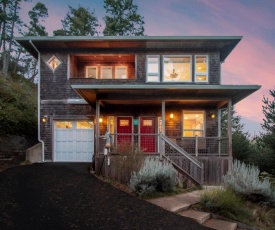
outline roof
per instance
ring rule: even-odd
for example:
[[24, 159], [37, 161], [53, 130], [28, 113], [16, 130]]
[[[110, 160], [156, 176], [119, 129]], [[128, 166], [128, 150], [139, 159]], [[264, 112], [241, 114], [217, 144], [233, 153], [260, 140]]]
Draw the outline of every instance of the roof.
[[133, 103], [135, 100], [143, 103], [155, 101], [164, 99], [168, 101], [192, 100], [200, 102], [205, 101], [211, 101], [218, 105], [218, 102], [227, 100], [231, 98], [232, 100], [232, 104], [235, 104], [259, 89], [262, 86], [256, 85], [170, 85], [166, 84], [156, 85], [141, 85], [133, 84], [131, 85], [71, 85], [88, 103], [95, 103], [96, 100], [102, 100], [111, 103], [116, 103], [119, 101], [125, 101], [125, 98]]
[[[185, 52], [193, 51], [200, 52], [219, 52], [221, 60], [222, 63], [239, 42], [242, 38], [242, 36], [57, 36], [49, 37], [45, 36], [35, 37], [29, 36], [31, 37], [17, 37], [14, 39], [32, 55], [37, 58], [38, 56], [36, 49], [40, 52], [46, 51], [85, 52], [93, 52], [116, 49], [120, 49], [123, 53], [123, 50], [130, 49], [134, 52], [138, 51], [151, 50], [157, 49], [158, 51], [163, 50], [171, 50], [176, 49]], [[35, 47], [31, 44], [32, 42]]]

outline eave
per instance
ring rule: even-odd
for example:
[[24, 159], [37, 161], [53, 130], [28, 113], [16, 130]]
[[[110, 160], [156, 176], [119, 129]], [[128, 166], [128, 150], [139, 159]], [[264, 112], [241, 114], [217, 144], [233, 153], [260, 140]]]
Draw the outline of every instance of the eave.
[[148, 51], [146, 52], [155, 51], [173, 51], [175, 50], [183, 52], [220, 52], [220, 61], [223, 62], [232, 51], [242, 38], [242, 36], [133, 36], [135, 37], [127, 36], [106, 36], [100, 37], [84, 36], [66, 36], [46, 37], [40, 36], [42, 37], [18, 37], [14, 39], [32, 55], [37, 58], [37, 52], [31, 44], [30, 40], [40, 52], [56, 52], [79, 53], [85, 52], [86, 53], [99, 53], [97, 52], [108, 53], [115, 52], [119, 49], [121, 53], [131, 50], [134, 53]]
[[72, 88], [83, 98], [90, 104], [94, 104], [98, 100], [113, 103], [121, 103], [126, 101], [132, 104], [141, 103], [150, 103], [163, 100], [170, 101], [198, 101], [211, 102], [215, 101], [217, 105], [222, 101], [232, 99], [232, 104], [235, 104], [259, 89], [262, 86], [256, 85], [174, 85], [162, 84], [160, 85], [71, 85]]

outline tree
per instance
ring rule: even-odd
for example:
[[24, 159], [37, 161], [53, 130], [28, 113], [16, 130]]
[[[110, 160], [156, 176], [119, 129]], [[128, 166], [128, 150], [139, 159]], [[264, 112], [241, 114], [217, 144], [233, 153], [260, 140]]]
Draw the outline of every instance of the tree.
[[[232, 154], [234, 158], [246, 162], [249, 157], [249, 156], [251, 149], [251, 145], [248, 132], [244, 132], [244, 124], [241, 123], [241, 116], [237, 115], [233, 107], [232, 110], [231, 118], [232, 134]], [[221, 130], [222, 136], [227, 136], [227, 127], [228, 121], [227, 117], [228, 113], [228, 110], [224, 110], [222, 111], [221, 124]]]
[[133, 4], [133, 0], [104, 0], [104, 6], [107, 15], [103, 18], [105, 21], [106, 26], [103, 32], [104, 36], [144, 36], [144, 29], [143, 25], [144, 25], [143, 17], [137, 13], [138, 9], [138, 6]]
[[273, 154], [275, 154], [275, 90], [271, 90], [269, 91], [270, 95], [273, 99], [270, 99], [266, 97], [264, 97], [262, 101], [263, 101], [264, 105], [262, 106], [262, 110], [265, 118], [263, 120], [263, 124], [261, 124], [262, 128], [267, 132], [261, 135], [262, 137], [263, 142], [272, 150]]
[[58, 30], [53, 31], [54, 36], [93, 36], [98, 33], [97, 29], [99, 26], [98, 20], [97, 19], [94, 15], [94, 11], [92, 12], [87, 8], [82, 7], [80, 6], [76, 9], [70, 6], [69, 7], [69, 11], [64, 19], [62, 21], [61, 19], [63, 28]]

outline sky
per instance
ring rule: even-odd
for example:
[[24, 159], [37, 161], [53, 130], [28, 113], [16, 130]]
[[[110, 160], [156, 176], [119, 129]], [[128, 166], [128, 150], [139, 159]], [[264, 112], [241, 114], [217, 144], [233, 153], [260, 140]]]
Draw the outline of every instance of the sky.
[[[244, 130], [249, 132], [252, 137], [263, 131], [260, 124], [263, 123], [262, 102], [263, 96], [271, 98], [269, 94], [269, 90], [275, 89], [275, 46], [275, 0], [133, 0], [138, 7], [139, 14], [144, 17], [145, 24], [144, 26], [145, 30], [144, 34], [150, 36], [243, 36], [243, 38], [227, 58], [222, 65], [222, 84], [237, 85], [262, 85], [261, 89], [235, 105], [237, 115], [241, 115], [244, 126]], [[51, 37], [53, 32], [51, 31], [62, 28], [61, 19], [63, 19], [68, 11], [68, 4], [74, 8], [80, 5], [95, 11], [96, 16], [104, 28], [104, 19], [105, 11], [103, 7], [103, 0], [39, 0], [48, 7], [49, 16], [43, 24]], [[23, 21], [28, 22], [28, 11], [39, 1], [33, 0], [32, 2], [22, 3], [22, 8], [20, 14]]]

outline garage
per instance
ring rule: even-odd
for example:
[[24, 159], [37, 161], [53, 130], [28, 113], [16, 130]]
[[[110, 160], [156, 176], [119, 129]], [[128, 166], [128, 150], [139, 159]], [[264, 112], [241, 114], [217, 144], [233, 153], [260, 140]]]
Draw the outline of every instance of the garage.
[[59, 162], [91, 162], [94, 154], [94, 127], [93, 122], [89, 121], [77, 120], [55, 120], [54, 123], [54, 161]]

